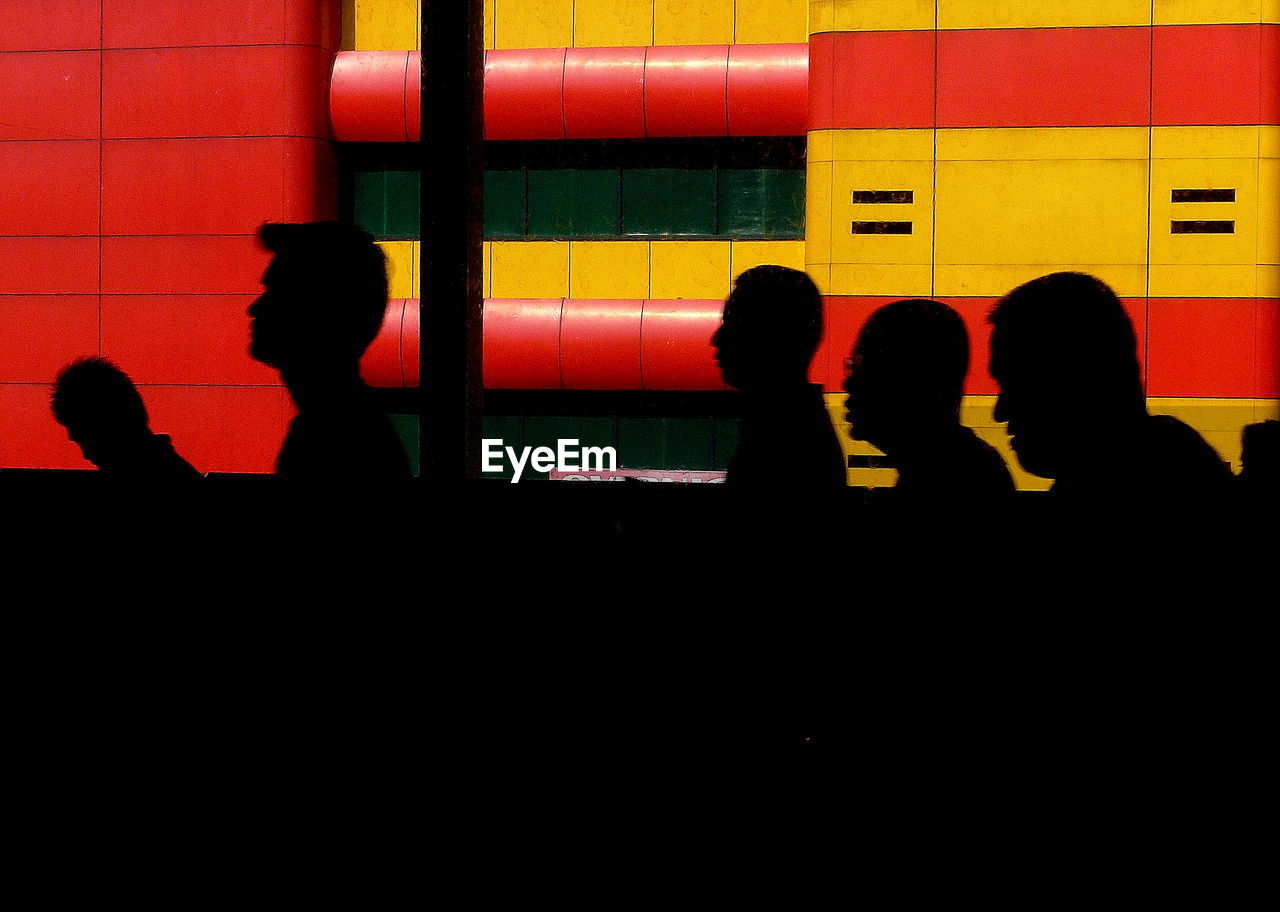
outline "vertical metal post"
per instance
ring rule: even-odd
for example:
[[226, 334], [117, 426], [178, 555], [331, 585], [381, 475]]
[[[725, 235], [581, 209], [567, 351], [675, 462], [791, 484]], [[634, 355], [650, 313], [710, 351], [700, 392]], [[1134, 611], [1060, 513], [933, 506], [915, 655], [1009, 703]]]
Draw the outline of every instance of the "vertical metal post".
[[421, 417], [422, 477], [431, 485], [459, 484], [478, 472], [482, 385], [481, 375], [483, 143], [483, 0], [422, 0], [422, 71], [421, 210]]

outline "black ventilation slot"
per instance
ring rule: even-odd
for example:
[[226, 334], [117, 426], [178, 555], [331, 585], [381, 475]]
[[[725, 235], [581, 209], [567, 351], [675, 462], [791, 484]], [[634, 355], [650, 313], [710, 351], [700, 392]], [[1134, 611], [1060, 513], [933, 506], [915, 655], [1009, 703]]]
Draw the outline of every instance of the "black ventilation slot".
[[852, 192], [852, 203], [857, 204], [909, 204], [914, 202], [914, 192], [910, 190], [857, 190]]
[[869, 221], [853, 221], [852, 226], [852, 234], [883, 234], [906, 235], [912, 234], [912, 222], [906, 221], [883, 221], [879, 222]]
[[1171, 224], [1171, 234], [1234, 234], [1234, 220], [1173, 220]]
[[1232, 202], [1236, 201], [1236, 191], [1233, 189], [1172, 189], [1171, 194], [1172, 203]]

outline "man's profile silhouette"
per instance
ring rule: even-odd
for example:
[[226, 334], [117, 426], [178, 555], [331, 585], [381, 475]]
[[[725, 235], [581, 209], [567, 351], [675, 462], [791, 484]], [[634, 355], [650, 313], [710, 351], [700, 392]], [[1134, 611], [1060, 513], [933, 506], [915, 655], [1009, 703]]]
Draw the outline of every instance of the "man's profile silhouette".
[[1141, 497], [1217, 493], [1231, 480], [1230, 472], [1217, 454], [1192, 428], [1169, 416], [1149, 416], [1143, 391], [1134, 330], [1127, 313], [1112, 289], [1094, 276], [1067, 272], [1048, 275], [1019, 286], [998, 302], [992, 312], [991, 372], [1000, 387], [994, 418], [1007, 422], [1013, 450], [1026, 471], [1054, 480], [1053, 492], [1074, 497]]
[[934, 300], [914, 299], [894, 302], [875, 311], [864, 325], [853, 348], [844, 389], [848, 393], [847, 414], [853, 437], [873, 444], [887, 455], [900, 474], [895, 489], [901, 496], [940, 498], [988, 498], [1011, 494], [1015, 488], [1001, 455], [958, 421], [969, 357], [968, 337], [962, 318], [952, 309]]
[[721, 325], [711, 338], [725, 382], [746, 394], [746, 414], [742, 422], [739, 445], [727, 468], [726, 484], [737, 486], [844, 488], [845, 474], [843, 454], [827, 413], [819, 386], [808, 382], [808, 370], [823, 333], [823, 304], [819, 291], [806, 273], [777, 265], [759, 265], [740, 274], [725, 304]]
[[1273, 498], [1280, 493], [1280, 420], [1272, 419], [1248, 425], [1242, 431], [1242, 451], [1241, 456], [1242, 470], [1238, 479], [1243, 489], [1254, 495], [1266, 495]]
[[356, 227], [331, 221], [296, 224], [264, 224], [259, 231], [260, 242], [274, 255], [262, 279], [265, 290], [248, 310], [252, 321], [250, 356], [278, 370], [298, 409], [276, 463], [277, 476], [336, 481], [372, 481], [410, 477], [408, 461], [391, 422], [377, 406], [359, 374], [359, 360], [379, 331], [388, 301], [385, 257], [370, 235]]
[[144, 402], [130, 378], [113, 363], [103, 358], [86, 358], [71, 363], [60, 372], [56, 380], [51, 406], [55, 419], [66, 428], [70, 439], [79, 446], [85, 458], [104, 472], [123, 477], [164, 479], [201, 478], [200, 474], [175, 451], [168, 436], [151, 432]]

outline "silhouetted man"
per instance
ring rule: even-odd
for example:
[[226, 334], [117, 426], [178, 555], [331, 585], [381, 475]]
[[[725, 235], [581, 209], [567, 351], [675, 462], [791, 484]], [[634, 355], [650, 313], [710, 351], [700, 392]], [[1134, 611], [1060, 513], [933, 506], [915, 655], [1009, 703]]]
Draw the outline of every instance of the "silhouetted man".
[[110, 361], [100, 358], [87, 358], [69, 364], [57, 377], [52, 402], [54, 418], [66, 428], [70, 439], [79, 446], [85, 458], [104, 472], [123, 477], [158, 479], [196, 479], [202, 476], [175, 451], [168, 436], [151, 432], [146, 408], [138, 391], [128, 376]]
[[250, 355], [278, 370], [298, 409], [276, 463], [278, 476], [331, 481], [373, 481], [409, 477], [410, 469], [400, 441], [388, 417], [380, 410], [359, 375], [359, 360], [380, 329], [387, 303], [387, 282], [384, 256], [369, 234], [355, 227], [329, 221], [300, 224], [266, 224], [258, 231], [261, 242], [274, 256], [263, 277], [264, 292], [248, 310], [252, 320]]
[[1222, 492], [1232, 476], [1215, 451], [1191, 428], [1172, 417], [1147, 414], [1132, 323], [1113, 291], [1096, 277], [1077, 273], [1055, 273], [1021, 285], [998, 303], [989, 317], [993, 325], [991, 371], [1001, 390], [995, 408], [996, 421], [1007, 421], [1012, 447], [1026, 471], [1055, 480], [1053, 492], [1075, 498], [1158, 497]]
[[897, 495], [935, 499], [988, 499], [1012, 494], [1014, 487], [1001, 455], [958, 421], [969, 357], [969, 342], [962, 318], [952, 308], [933, 300], [903, 300], [884, 306], [870, 316], [854, 345], [844, 388], [848, 394], [847, 413], [853, 438], [867, 441], [882, 450], [898, 470]]
[[1246, 492], [1252, 495], [1265, 495], [1269, 497], [1280, 495], [1280, 420], [1271, 419], [1266, 421], [1248, 425], [1242, 431], [1242, 470], [1239, 477], [1240, 484]]
[[776, 265], [762, 265], [739, 274], [724, 308], [722, 322], [712, 340], [724, 381], [746, 394], [746, 414], [742, 422], [739, 445], [729, 464], [725, 483], [741, 487], [798, 487], [843, 488], [845, 484], [844, 458], [817, 384], [808, 383], [808, 369], [821, 338], [823, 327], [822, 299], [812, 280], [803, 272]]

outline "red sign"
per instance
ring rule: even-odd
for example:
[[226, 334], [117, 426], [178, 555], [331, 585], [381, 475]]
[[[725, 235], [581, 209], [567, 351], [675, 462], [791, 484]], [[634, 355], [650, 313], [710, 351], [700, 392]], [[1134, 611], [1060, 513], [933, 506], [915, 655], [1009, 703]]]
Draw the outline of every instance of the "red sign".
[[644, 482], [700, 484], [724, 484], [726, 472], [720, 471], [667, 470], [653, 469], [628, 469], [624, 468], [613, 471], [579, 471], [565, 472], [554, 470], [549, 473], [550, 480], [573, 481], [622, 481], [633, 479]]

